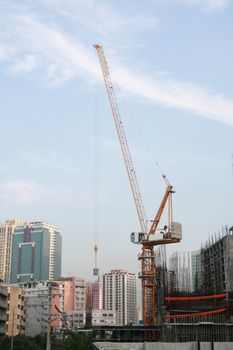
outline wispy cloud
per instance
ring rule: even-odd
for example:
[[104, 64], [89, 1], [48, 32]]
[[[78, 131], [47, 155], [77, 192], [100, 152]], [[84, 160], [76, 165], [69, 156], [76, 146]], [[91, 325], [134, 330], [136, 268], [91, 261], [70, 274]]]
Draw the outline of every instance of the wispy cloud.
[[[3, 27], [0, 39], [0, 43], [2, 50], [0, 54], [0, 58], [5, 62], [8, 72], [16, 74], [27, 74], [37, 73], [38, 76], [43, 76], [47, 85], [52, 86], [58, 86], [69, 80], [83, 76], [96, 82], [102, 80], [99, 64], [93, 48], [87, 47], [81, 42], [58, 29], [55, 24], [48, 24], [44, 18], [39, 18], [33, 13], [29, 12], [23, 15], [13, 13], [3, 16], [2, 23]], [[112, 73], [119, 85], [131, 93], [153, 102], [169, 107], [176, 108], [188, 111], [206, 118], [216, 120], [233, 125], [233, 100], [225, 97], [218, 93], [191, 83], [170, 79], [163, 75], [155, 74], [156, 78], [147, 75], [130, 68], [121, 66], [120, 64], [115, 62], [116, 56], [112, 53], [109, 58], [109, 62], [111, 62]], [[51, 4], [55, 2], [50, 0]], [[109, 52], [113, 53], [110, 48]], [[95, 3], [90, 1], [91, 4]]]
[[32, 152], [28, 151], [18, 151], [18, 156], [24, 161], [28, 164], [33, 165], [31, 166], [40, 168], [43, 167], [56, 168], [67, 171], [74, 172], [79, 172], [79, 171], [78, 167], [68, 163], [61, 160], [56, 152], [47, 152], [46, 154], [40, 151]]
[[111, 37], [113, 33], [116, 34], [116, 32], [121, 33], [127, 31], [128, 35], [132, 26], [134, 30], [145, 30], [150, 29], [156, 26], [158, 22], [154, 15], [152, 15], [149, 11], [143, 10], [140, 14], [131, 12], [132, 8], [130, 12], [119, 13], [110, 6], [109, 1], [81, 0], [71, 0], [67, 1], [61, 0], [39, 0], [39, 2], [68, 19], [80, 24], [89, 30], [105, 37]]
[[29, 73], [34, 70], [37, 66], [37, 60], [36, 56], [32, 54], [27, 54], [29, 55], [25, 55], [22, 59], [16, 59], [9, 67], [9, 72], [13, 74], [24, 74]]
[[118, 82], [128, 90], [133, 93], [145, 98], [153, 102], [159, 103], [165, 106], [182, 109], [207, 118], [224, 122], [233, 125], [233, 100], [230, 100], [219, 94], [194, 84], [174, 80], [164, 79], [158, 79], [154, 80], [149, 78], [144, 75], [137, 75], [128, 69], [116, 68], [114, 66], [114, 72]]
[[233, 1], [229, 0], [178, 0], [178, 2], [183, 3], [189, 5], [196, 5], [202, 8], [202, 9], [211, 10], [215, 10], [224, 9]]
[[97, 70], [96, 65], [91, 59], [90, 55], [82, 44], [63, 34], [59, 31], [37, 20], [33, 14], [26, 15], [11, 15], [4, 18], [7, 31], [3, 36], [1, 45], [4, 52], [3, 60], [7, 63], [8, 72], [20, 73], [31, 72], [36, 69], [43, 70], [48, 84], [53, 85], [60, 85], [65, 81], [73, 78], [80, 73], [86, 72], [94, 74]]
[[0, 198], [4, 203], [13, 202], [11, 203], [22, 204], [30, 204], [30, 203], [38, 201], [39, 195], [41, 191], [41, 187], [37, 184], [35, 182], [22, 180], [11, 180], [13, 181], [9, 181], [0, 183]]

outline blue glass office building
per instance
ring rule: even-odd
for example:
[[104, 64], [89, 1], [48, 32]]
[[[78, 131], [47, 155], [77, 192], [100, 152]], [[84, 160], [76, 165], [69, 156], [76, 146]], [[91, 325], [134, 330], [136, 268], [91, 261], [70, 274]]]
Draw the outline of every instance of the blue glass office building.
[[11, 283], [23, 282], [33, 280], [46, 280], [59, 277], [61, 276], [61, 262], [62, 238], [59, 229], [51, 225], [41, 222], [33, 222], [28, 225], [16, 227], [13, 235], [12, 244], [11, 278], [10, 279]]

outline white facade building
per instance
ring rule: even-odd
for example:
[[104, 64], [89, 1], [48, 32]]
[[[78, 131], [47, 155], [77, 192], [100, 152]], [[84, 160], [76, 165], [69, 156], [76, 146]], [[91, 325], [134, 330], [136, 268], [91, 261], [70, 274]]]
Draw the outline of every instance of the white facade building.
[[97, 309], [93, 309], [92, 312], [92, 316], [91, 320], [92, 326], [113, 326], [117, 324], [116, 313], [116, 312], [111, 310]]
[[7, 283], [10, 283], [11, 259], [12, 253], [12, 236], [14, 232], [15, 227], [27, 224], [26, 222], [17, 220], [6, 220], [4, 224], [0, 224], [0, 279]]
[[45, 335], [47, 333], [49, 312], [49, 294], [48, 285], [47, 281], [41, 281], [37, 282], [31, 282], [25, 283], [20, 285], [24, 293], [24, 302], [25, 324], [25, 335], [28, 336], [33, 337], [39, 334]]
[[109, 273], [103, 274], [103, 308], [106, 310], [111, 310], [116, 312], [117, 321], [117, 325], [137, 324], [137, 311], [136, 288], [136, 276], [134, 273], [130, 273], [125, 270], [118, 269], [120, 270], [113, 270]]

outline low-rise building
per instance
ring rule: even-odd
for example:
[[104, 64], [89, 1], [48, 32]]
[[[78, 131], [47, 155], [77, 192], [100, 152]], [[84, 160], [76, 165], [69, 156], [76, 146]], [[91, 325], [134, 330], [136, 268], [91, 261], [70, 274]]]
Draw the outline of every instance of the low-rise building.
[[3, 334], [5, 334], [6, 330], [7, 311], [7, 302], [8, 292], [6, 287], [2, 286], [1, 287], [1, 282], [0, 284], [0, 335]]
[[76, 331], [81, 328], [84, 328], [86, 321], [86, 315], [85, 311], [76, 310], [74, 311], [70, 311], [65, 313], [64, 316], [64, 326], [67, 330], [75, 332]]
[[25, 334], [25, 324], [24, 303], [24, 292], [20, 285], [11, 285], [9, 286], [8, 287], [8, 307], [7, 314], [6, 331], [6, 335], [11, 336], [15, 336], [21, 334]]
[[93, 309], [91, 314], [92, 316], [91, 320], [92, 326], [113, 326], [117, 324], [117, 319], [116, 315], [117, 315], [116, 311], [100, 309]]
[[25, 335], [28, 336], [33, 337], [40, 334], [44, 336], [47, 332], [48, 325], [49, 307], [49, 293], [48, 288], [47, 281], [40, 281], [38, 282], [34, 281], [32, 282], [28, 282], [20, 285], [24, 292], [25, 304], [24, 302], [25, 316]]

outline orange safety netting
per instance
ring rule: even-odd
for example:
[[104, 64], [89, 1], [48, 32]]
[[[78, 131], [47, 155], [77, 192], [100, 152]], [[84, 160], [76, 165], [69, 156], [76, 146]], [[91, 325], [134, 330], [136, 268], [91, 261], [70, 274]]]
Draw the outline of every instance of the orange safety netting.
[[201, 296], [187, 297], [165, 297], [165, 300], [168, 301], [191, 301], [200, 300], [217, 299], [222, 299], [226, 297], [226, 294], [224, 293], [220, 294], [212, 295], [205, 296]]
[[168, 319], [180, 318], [191, 317], [203, 316], [210, 315], [218, 314], [223, 313], [226, 311], [226, 308], [221, 308], [223, 309], [220, 309], [209, 311], [195, 313], [189, 314], [170, 315], [162, 316], [163, 318]]

